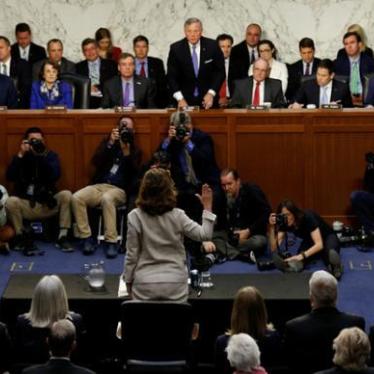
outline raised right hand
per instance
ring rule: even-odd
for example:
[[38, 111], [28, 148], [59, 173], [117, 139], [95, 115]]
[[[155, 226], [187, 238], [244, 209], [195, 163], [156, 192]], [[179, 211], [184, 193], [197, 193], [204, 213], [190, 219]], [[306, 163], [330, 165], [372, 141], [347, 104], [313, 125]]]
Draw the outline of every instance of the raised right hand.
[[18, 157], [22, 158], [26, 152], [29, 152], [31, 148], [30, 149], [30, 145], [28, 141], [27, 140], [23, 140], [20, 146], [20, 149], [18, 153]]

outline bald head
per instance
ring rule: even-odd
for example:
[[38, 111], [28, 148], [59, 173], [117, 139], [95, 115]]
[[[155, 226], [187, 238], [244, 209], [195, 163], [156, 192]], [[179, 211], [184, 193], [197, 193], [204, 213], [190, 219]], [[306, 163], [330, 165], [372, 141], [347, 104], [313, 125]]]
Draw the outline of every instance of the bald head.
[[256, 60], [253, 65], [253, 77], [255, 81], [259, 82], [263, 81], [268, 77], [269, 71], [269, 66], [268, 62], [264, 59], [262, 58], [260, 58]]

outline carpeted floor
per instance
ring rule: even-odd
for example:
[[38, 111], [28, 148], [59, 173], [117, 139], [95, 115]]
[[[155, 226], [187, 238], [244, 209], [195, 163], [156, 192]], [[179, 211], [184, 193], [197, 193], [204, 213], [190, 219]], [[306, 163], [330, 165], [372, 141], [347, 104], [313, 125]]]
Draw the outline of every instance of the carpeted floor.
[[[17, 272], [28, 272], [44, 274], [59, 273], [83, 273], [84, 264], [97, 262], [103, 260], [106, 272], [120, 275], [123, 267], [124, 255], [120, 255], [115, 259], [107, 261], [101, 247], [92, 256], [86, 257], [78, 250], [72, 253], [63, 253], [51, 244], [39, 243], [39, 247], [46, 252], [41, 256], [24, 257], [21, 253], [12, 251], [8, 256], [0, 255], [0, 293], [3, 294], [10, 274]], [[345, 271], [339, 285], [339, 294], [338, 307], [345, 311], [361, 315], [366, 319], [367, 327], [374, 324], [374, 250], [363, 252], [353, 247], [341, 249], [341, 254]], [[244, 263], [237, 261], [233, 261], [213, 266], [211, 270], [212, 273], [230, 274], [241, 273], [260, 273], [255, 265]], [[311, 272], [324, 267], [322, 261], [318, 261], [309, 265], [305, 271]], [[262, 272], [263, 277], [269, 272]], [[276, 273], [279, 270], [271, 270]]]

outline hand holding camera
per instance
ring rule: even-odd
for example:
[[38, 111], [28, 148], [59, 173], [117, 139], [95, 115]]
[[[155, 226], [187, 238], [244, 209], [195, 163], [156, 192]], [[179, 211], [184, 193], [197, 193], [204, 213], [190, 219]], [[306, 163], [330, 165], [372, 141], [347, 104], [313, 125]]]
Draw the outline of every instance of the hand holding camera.
[[119, 133], [119, 129], [117, 128], [113, 128], [110, 135], [109, 140], [109, 142], [112, 146], [117, 140], [118, 142], [120, 138]]
[[27, 140], [23, 140], [20, 146], [20, 149], [18, 153], [18, 157], [22, 158], [25, 154], [26, 153], [30, 151], [30, 145], [28, 141]]

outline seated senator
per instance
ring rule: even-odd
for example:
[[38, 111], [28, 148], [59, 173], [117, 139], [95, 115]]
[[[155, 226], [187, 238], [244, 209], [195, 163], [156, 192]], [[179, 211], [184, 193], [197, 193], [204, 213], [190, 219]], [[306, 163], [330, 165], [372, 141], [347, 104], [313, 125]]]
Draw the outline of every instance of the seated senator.
[[47, 106], [52, 105], [64, 105], [69, 109], [73, 109], [72, 88], [67, 82], [59, 80], [59, 66], [51, 61], [45, 61], [42, 66], [38, 81], [33, 82], [31, 92], [30, 109], [43, 109]]
[[315, 79], [313, 78], [302, 83], [295, 97], [295, 102], [289, 106], [289, 108], [298, 109], [304, 106], [307, 107], [312, 105], [314, 109], [325, 104], [334, 104], [332, 103], [340, 104], [344, 107], [353, 107], [351, 95], [348, 84], [335, 79], [334, 66], [332, 61], [328, 59], [322, 59], [318, 65]]

